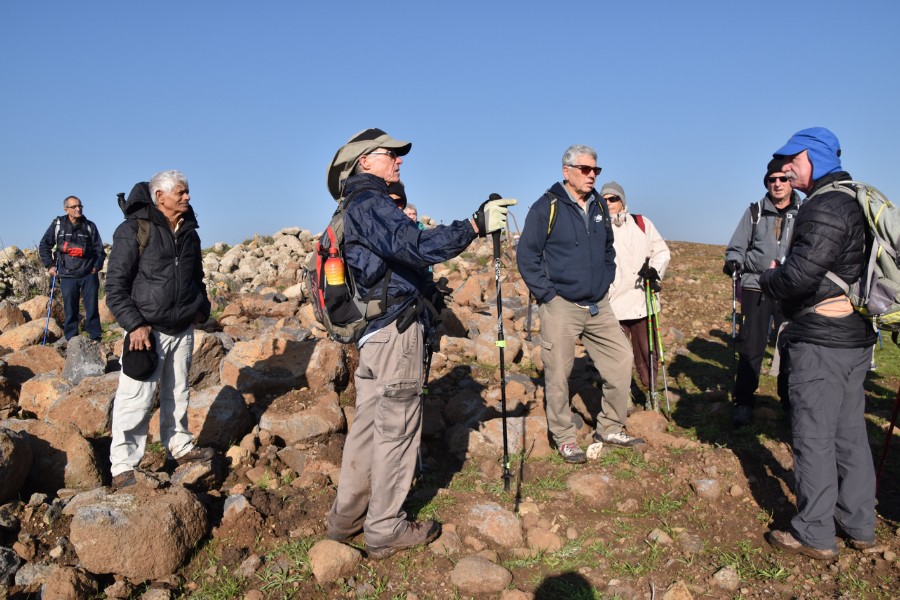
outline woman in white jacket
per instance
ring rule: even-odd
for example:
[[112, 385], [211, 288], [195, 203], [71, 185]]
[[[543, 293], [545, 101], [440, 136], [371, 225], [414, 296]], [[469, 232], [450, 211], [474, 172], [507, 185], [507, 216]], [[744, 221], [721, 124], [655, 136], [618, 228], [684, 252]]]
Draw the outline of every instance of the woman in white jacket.
[[[603, 185], [599, 194], [606, 199], [614, 228], [614, 240], [616, 271], [615, 278], [610, 290], [610, 302], [614, 313], [627, 337], [631, 340], [634, 356], [634, 362], [643, 389], [651, 391], [650, 364], [647, 299], [644, 284], [645, 277], [651, 280], [653, 287], [658, 289], [658, 281], [662, 279], [670, 261], [670, 252], [664, 240], [650, 220], [642, 215], [632, 215], [628, 212], [624, 190], [618, 183], [613, 181]], [[654, 343], [652, 366], [655, 383], [658, 370], [658, 349]]]

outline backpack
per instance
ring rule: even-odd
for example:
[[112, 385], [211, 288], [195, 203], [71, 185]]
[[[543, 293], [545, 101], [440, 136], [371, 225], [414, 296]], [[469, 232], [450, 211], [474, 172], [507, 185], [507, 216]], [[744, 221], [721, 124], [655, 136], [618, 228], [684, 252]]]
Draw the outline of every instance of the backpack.
[[[136, 237], [138, 245], [139, 257], [143, 256], [144, 251], [149, 243], [150, 235], [150, 223], [147, 219], [137, 218], [138, 227]], [[117, 193], [117, 202], [119, 207], [122, 211], [123, 215], [127, 216], [126, 209], [125, 193]]]
[[[312, 305], [316, 319], [324, 328], [332, 340], [342, 343], [356, 343], [361, 338], [369, 322], [385, 313], [388, 303], [387, 292], [392, 270], [388, 269], [381, 282], [374, 286], [367, 297], [362, 297], [344, 260], [344, 232], [343, 221], [347, 206], [354, 196], [361, 192], [376, 188], [362, 187], [339, 201], [339, 206], [316, 245], [315, 251], [308, 256], [302, 274], [306, 294]], [[344, 283], [339, 285], [329, 285], [325, 273], [325, 265], [330, 256], [339, 258], [343, 271]], [[380, 296], [375, 296], [380, 285]], [[330, 249], [337, 249], [333, 255]]]
[[867, 225], [867, 244], [871, 244], [868, 259], [860, 279], [849, 285], [832, 272], [827, 272], [826, 277], [843, 290], [850, 300], [855, 310], [871, 321], [876, 328], [896, 332], [900, 331], [900, 268], [897, 263], [898, 253], [900, 249], [900, 210], [877, 189], [865, 183], [854, 181], [836, 181], [816, 191], [806, 201], [825, 191], [838, 191], [854, 197], [862, 209]]

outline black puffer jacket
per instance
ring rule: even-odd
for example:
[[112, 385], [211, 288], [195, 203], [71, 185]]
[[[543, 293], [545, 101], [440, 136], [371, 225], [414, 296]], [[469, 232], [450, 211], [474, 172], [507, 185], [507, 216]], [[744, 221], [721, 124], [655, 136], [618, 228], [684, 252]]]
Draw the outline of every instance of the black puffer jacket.
[[[183, 216], [183, 220], [176, 234], [172, 231], [165, 216], [151, 203], [148, 184], [143, 182], [135, 185], [130, 194], [125, 207], [126, 219], [115, 231], [109, 259], [106, 281], [107, 304], [119, 324], [128, 332], [147, 324], [164, 334], [173, 335], [186, 330], [197, 317], [205, 321], [209, 316], [211, 308], [203, 281], [202, 256], [197, 222], [192, 207]], [[149, 241], [142, 255], [138, 251], [138, 219], [147, 220], [150, 224]]]
[[[781, 300], [785, 316], [791, 319], [804, 308], [811, 307], [825, 299], [842, 296], [844, 292], [825, 276], [829, 270], [849, 284], [859, 279], [864, 269], [867, 228], [864, 215], [855, 198], [838, 191], [829, 191], [813, 196], [818, 189], [833, 182], [852, 179], [847, 172], [835, 172], [816, 181], [809, 194], [809, 199], [802, 204], [797, 216], [791, 250], [783, 265], [766, 271], [760, 277], [761, 290], [770, 297]], [[791, 321], [782, 334], [787, 341], [808, 342], [828, 347], [851, 348], [871, 346], [877, 339], [871, 324], [857, 313], [841, 318], [827, 317], [811, 312]]]

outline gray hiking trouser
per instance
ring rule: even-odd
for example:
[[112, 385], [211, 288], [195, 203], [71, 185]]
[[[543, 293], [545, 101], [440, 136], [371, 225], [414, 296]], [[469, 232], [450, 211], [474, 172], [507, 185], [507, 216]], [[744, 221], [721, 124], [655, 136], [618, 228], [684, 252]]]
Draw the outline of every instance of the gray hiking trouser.
[[397, 332], [396, 323], [392, 323], [367, 338], [360, 350], [359, 365], [355, 373], [356, 399], [356, 414], [344, 445], [340, 477], [336, 498], [327, 519], [328, 534], [333, 537], [347, 537], [364, 528], [367, 545], [389, 545], [407, 530], [406, 513], [401, 509], [412, 484], [420, 441], [421, 394], [423, 382], [423, 326], [415, 323], [401, 334]]
[[789, 396], [791, 408], [795, 480], [798, 514], [791, 520], [795, 537], [804, 544], [821, 549], [835, 549], [835, 524], [853, 539], [868, 541], [875, 539], [875, 474], [864, 418], [865, 397], [863, 384], [871, 356], [871, 348], [830, 348], [814, 344], [792, 342], [782, 344], [782, 366], [787, 365]]
[[557, 447], [576, 442], [576, 432], [569, 403], [569, 389], [568, 380], [574, 365], [576, 338], [580, 337], [601, 377], [603, 394], [600, 414], [597, 418], [596, 432], [608, 434], [624, 431], [633, 362], [632, 350], [612, 310], [607, 295], [597, 303], [598, 313], [592, 317], [588, 308], [580, 306], [558, 296], [541, 306], [541, 355], [544, 365], [545, 393], [545, 409], [550, 432]]

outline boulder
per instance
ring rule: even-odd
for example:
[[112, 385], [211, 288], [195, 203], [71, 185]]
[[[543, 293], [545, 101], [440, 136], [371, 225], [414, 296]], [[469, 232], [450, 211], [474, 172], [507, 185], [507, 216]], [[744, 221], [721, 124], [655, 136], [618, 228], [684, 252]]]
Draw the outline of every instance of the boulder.
[[35, 345], [9, 354], [2, 359], [7, 363], [6, 376], [13, 382], [20, 385], [35, 376], [48, 373], [61, 374], [65, 366], [65, 360], [55, 347]]
[[222, 362], [220, 370], [221, 383], [234, 387], [243, 393], [250, 393], [259, 396], [283, 393], [289, 390], [304, 387], [315, 389], [334, 389], [335, 384], [340, 384], [346, 381], [348, 375], [344, 350], [341, 344], [327, 340], [313, 340], [297, 341], [275, 338], [263, 340], [253, 340], [237, 342]]
[[[19, 304], [18, 307], [23, 313], [27, 321], [40, 321], [42, 326], [46, 322], [48, 303], [50, 300], [49, 296], [41, 295], [37, 295], [29, 300]], [[55, 320], [60, 323], [64, 322], [64, 310], [61, 295], [54, 297], [53, 305], [51, 309], [51, 320]]]
[[290, 392], [275, 399], [265, 410], [260, 419], [260, 428], [268, 431], [284, 440], [286, 445], [322, 439], [331, 434], [343, 430], [347, 424], [340, 406], [338, 393], [331, 391], [325, 391], [309, 406], [302, 402], [297, 403], [297, 392]]
[[512, 581], [512, 573], [503, 567], [492, 562], [481, 556], [475, 555], [463, 558], [457, 563], [449, 576], [453, 585], [468, 594], [498, 593], [506, 588]]
[[521, 525], [519, 521], [514, 514], [495, 503], [488, 502], [474, 506], [469, 512], [469, 522], [473, 525], [480, 535], [492, 543], [507, 548], [515, 548], [521, 546], [524, 542]]
[[31, 446], [26, 433], [14, 431], [0, 426], [0, 504], [12, 499], [17, 496], [28, 475], [33, 460]]
[[356, 548], [330, 540], [321, 540], [311, 547], [308, 554], [311, 569], [317, 582], [322, 583], [330, 583], [341, 577], [348, 577], [355, 572], [361, 560], [361, 553]]
[[71, 391], [72, 387], [71, 383], [60, 375], [52, 373], [46, 373], [34, 377], [23, 383], [20, 391], [18, 404], [21, 410], [34, 414], [36, 418], [43, 419], [53, 404], [63, 395]]
[[26, 319], [25, 314], [15, 305], [5, 299], [0, 302], [0, 332], [16, 327], [25, 323]]
[[68, 488], [78, 490], [89, 490], [102, 485], [101, 474], [92, 447], [73, 424], [69, 423], [54, 424], [36, 420], [8, 419], [0, 422], [0, 427], [27, 433], [33, 457], [32, 466], [25, 486], [30, 490], [54, 494], [61, 488]]
[[[217, 385], [198, 391], [192, 392], [188, 408], [188, 428], [194, 436], [196, 444], [203, 447], [210, 446], [224, 450], [248, 433], [253, 426], [253, 420], [242, 395], [233, 386]], [[148, 429], [158, 441], [159, 423], [159, 411], [157, 408], [152, 417]]]
[[226, 353], [222, 339], [216, 335], [200, 330], [194, 330], [194, 344], [191, 367], [189, 373], [189, 385], [196, 389], [201, 389], [219, 384], [219, 367]]
[[115, 397], [120, 373], [115, 372], [98, 377], [85, 378], [76, 386], [66, 393], [62, 394], [49, 408], [44, 418], [50, 423], [73, 423], [84, 437], [98, 437], [110, 432], [113, 401]]
[[87, 377], [96, 377], [104, 374], [107, 366], [106, 351], [101, 343], [82, 336], [75, 336], [67, 343], [65, 364], [62, 375], [76, 385]]
[[105, 495], [92, 504], [83, 506], [75, 513], [70, 526], [70, 539], [84, 568], [95, 574], [113, 573], [137, 581], [158, 579], [175, 572], [184, 562], [196, 545], [206, 534], [208, 527], [206, 509], [190, 491], [179, 485], [157, 491], [134, 485], [127, 493], [121, 492]]
[[[37, 320], [31, 321], [0, 334], [0, 346], [6, 347], [15, 350], [21, 350], [29, 346], [39, 345], [43, 339], [45, 328], [45, 319]], [[55, 341], [63, 336], [63, 332], [56, 319], [51, 318], [48, 325], [47, 343]]]

